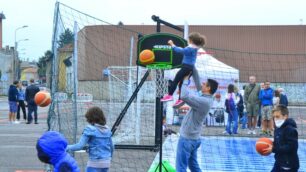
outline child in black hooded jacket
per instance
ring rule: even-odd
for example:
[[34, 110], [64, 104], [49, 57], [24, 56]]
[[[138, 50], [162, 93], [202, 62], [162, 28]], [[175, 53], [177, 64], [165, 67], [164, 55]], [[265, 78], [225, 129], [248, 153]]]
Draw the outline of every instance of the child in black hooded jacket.
[[289, 114], [288, 108], [286, 106], [282, 105], [278, 105], [272, 112], [274, 119], [276, 128], [274, 132], [274, 138], [273, 147], [271, 146], [264, 151], [268, 152], [266, 153], [271, 152], [275, 153], [274, 158], [275, 156], [275, 161], [274, 166], [271, 172], [297, 172], [299, 168], [299, 160], [297, 152], [298, 152], [298, 135], [296, 122], [292, 119], [288, 118]]

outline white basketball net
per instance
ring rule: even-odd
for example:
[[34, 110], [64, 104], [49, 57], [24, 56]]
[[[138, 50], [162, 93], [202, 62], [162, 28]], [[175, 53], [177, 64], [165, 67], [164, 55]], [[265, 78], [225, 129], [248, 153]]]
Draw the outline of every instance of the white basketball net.
[[164, 77], [164, 69], [154, 69], [155, 76], [156, 92], [156, 96], [159, 97], [164, 97], [162, 96], [168, 93], [168, 82]]

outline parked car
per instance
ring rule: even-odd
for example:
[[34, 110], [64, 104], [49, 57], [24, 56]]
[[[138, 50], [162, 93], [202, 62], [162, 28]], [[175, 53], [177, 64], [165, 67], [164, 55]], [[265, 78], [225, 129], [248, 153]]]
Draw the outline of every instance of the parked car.
[[25, 81], [21, 81], [22, 86], [26, 87], [27, 85], [28, 87], [28, 81], [24, 80]]

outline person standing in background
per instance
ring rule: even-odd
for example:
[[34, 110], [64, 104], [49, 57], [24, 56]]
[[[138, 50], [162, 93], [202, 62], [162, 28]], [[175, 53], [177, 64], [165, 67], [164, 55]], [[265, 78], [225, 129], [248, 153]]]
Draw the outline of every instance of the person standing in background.
[[37, 106], [34, 100], [36, 93], [37, 93], [41, 90], [34, 84], [34, 79], [30, 79], [30, 84], [26, 89], [26, 94], [25, 92], [26, 97], [26, 101], [28, 106], [28, 120], [26, 124], [31, 124], [33, 120], [32, 113], [33, 112], [34, 112], [34, 116], [35, 124], [38, 124], [37, 118]]
[[274, 92], [273, 103], [273, 107], [275, 107], [279, 105], [280, 99], [280, 92], [276, 89]]
[[[228, 92], [226, 98], [225, 104], [228, 114], [228, 119], [226, 127], [226, 130], [227, 134], [231, 135], [232, 134], [238, 134], [238, 115], [237, 104], [239, 103], [240, 99], [240, 97], [236, 95], [235, 91], [235, 87], [233, 84], [229, 84], [228, 87]], [[231, 126], [231, 125], [233, 122], [233, 130]]]
[[[260, 101], [258, 116], [257, 124], [256, 128], [261, 128], [262, 122], [262, 108], [261, 103]], [[265, 89], [265, 83], [260, 83], [260, 87], [262, 91], [263, 90]]]
[[288, 105], [288, 99], [285, 93], [283, 88], [278, 88], [278, 90], [280, 93], [280, 99], [279, 104], [281, 104], [287, 107]]
[[265, 84], [265, 88], [260, 91], [259, 97], [261, 104], [262, 125], [262, 131], [261, 135], [265, 135], [272, 136], [273, 126], [272, 114], [273, 104], [273, 99], [274, 91], [270, 86], [270, 82], [267, 81], [263, 84]]
[[26, 106], [24, 100], [25, 102], [25, 92], [22, 87], [22, 85], [23, 84], [19, 83], [17, 88], [18, 92], [18, 103], [17, 118], [18, 122], [20, 119], [20, 109], [22, 109], [23, 115], [24, 120], [26, 121], [27, 119], [26, 112], [26, 108], [25, 108]]
[[255, 129], [256, 124], [257, 122], [257, 118], [259, 111], [259, 102], [260, 104], [259, 97], [260, 87], [257, 83], [256, 85], [256, 78], [255, 76], [251, 76], [250, 75], [249, 80], [250, 83], [246, 86], [245, 91], [244, 98], [248, 115], [248, 127], [249, 129], [248, 134], [256, 134]]
[[14, 123], [17, 124], [20, 122], [16, 121], [16, 115], [18, 103], [18, 98], [17, 100], [18, 94], [18, 92], [17, 87], [19, 83], [19, 81], [14, 81], [12, 86], [11, 84], [8, 92], [9, 109], [9, 122], [10, 124]]

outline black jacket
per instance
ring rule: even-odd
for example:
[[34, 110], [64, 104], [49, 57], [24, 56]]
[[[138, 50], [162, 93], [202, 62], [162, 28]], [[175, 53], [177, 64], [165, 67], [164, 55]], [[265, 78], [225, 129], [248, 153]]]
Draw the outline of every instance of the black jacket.
[[13, 101], [17, 102], [18, 101], [17, 96], [18, 98], [18, 91], [16, 86], [14, 85], [10, 85], [10, 87], [8, 93], [8, 99], [9, 101]]
[[294, 120], [289, 118], [283, 124], [280, 128], [276, 128], [274, 132], [274, 137], [273, 148], [272, 152], [276, 153], [275, 154], [275, 163], [281, 167], [286, 167], [296, 169], [300, 168], [299, 167], [299, 160], [297, 152], [298, 150], [298, 134], [297, 129], [296, 131], [297, 126]]
[[26, 100], [28, 104], [35, 105], [34, 98], [37, 92], [38, 93], [40, 91], [39, 87], [38, 87], [35, 85], [31, 85], [26, 88], [25, 96], [25, 100]]
[[286, 95], [282, 94], [280, 94], [280, 99], [279, 104], [285, 105], [287, 108], [288, 104], [288, 100]]

